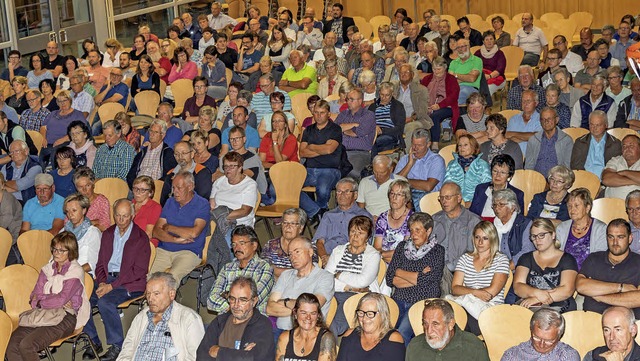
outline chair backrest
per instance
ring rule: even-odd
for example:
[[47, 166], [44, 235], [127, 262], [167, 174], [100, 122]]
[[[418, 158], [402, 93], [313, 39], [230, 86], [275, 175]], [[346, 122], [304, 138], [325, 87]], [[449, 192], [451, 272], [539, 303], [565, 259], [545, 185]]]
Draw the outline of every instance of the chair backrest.
[[[205, 265], [207, 262], [207, 254], [211, 239], [216, 227], [216, 223], [212, 220], [210, 223], [210, 235], [208, 235], [205, 239], [205, 244], [202, 253], [202, 259], [200, 265]], [[152, 251], [153, 255], [154, 260], [155, 258], [155, 248], [154, 246]]]
[[548, 23], [550, 27], [555, 28], [559, 34], [565, 36], [568, 40], [572, 38], [575, 32], [576, 24], [575, 20], [571, 19], [558, 19]]
[[269, 171], [269, 175], [276, 192], [276, 204], [287, 206], [291, 208], [297, 208], [299, 205], [300, 193], [307, 175], [307, 170], [303, 165], [297, 162], [287, 161], [274, 164]]
[[51, 240], [53, 239], [53, 235], [47, 231], [41, 230], [31, 230], [21, 234], [18, 238], [17, 243], [18, 248], [25, 264], [30, 266], [39, 271], [44, 265], [48, 263], [51, 258]]
[[384, 15], [378, 15], [373, 17], [368, 21], [371, 25], [373, 33], [373, 37], [376, 38], [378, 35], [378, 28], [382, 25], [389, 25], [391, 24], [391, 20], [388, 16]]
[[590, 191], [592, 198], [596, 197], [600, 189], [600, 179], [594, 174], [588, 171], [584, 170], [574, 170], [575, 180], [572, 186], [569, 191], [582, 187], [586, 188]]
[[545, 177], [535, 170], [521, 170], [516, 170], [514, 175], [510, 182], [511, 185], [523, 191], [524, 193], [524, 207], [523, 214], [526, 215], [530, 203], [534, 195], [544, 191], [547, 185]]
[[363, 17], [359, 16], [354, 16], [353, 18], [355, 23], [363, 37], [364, 40], [370, 40], [372, 36], [377, 35], [377, 29], [373, 29], [372, 25]]
[[[298, 9], [299, 5], [297, 0], [279, 0], [278, 4], [279, 4], [280, 7], [286, 7], [292, 12], [294, 19], [291, 20], [297, 22], [297, 17]], [[320, 9], [316, 9], [317, 12]]]
[[[576, 24], [576, 31], [573, 38], [577, 41], [579, 41], [579, 33], [582, 28], [586, 27], [590, 28], [593, 20], [593, 14], [589, 12], [575, 12], [569, 15], [569, 19], [574, 20]], [[576, 38], [577, 35], [577, 40]]]
[[[103, 178], [95, 181], [95, 193], [102, 194], [109, 200], [109, 203], [112, 208], [115, 201], [122, 198], [127, 198], [129, 191], [127, 183], [123, 180], [119, 178]], [[112, 212], [110, 210], [110, 216], [111, 224], [114, 224], [114, 220]], [[158, 192], [157, 188], [155, 192]]]
[[[577, 310], [564, 313], [563, 316], [565, 320], [565, 333], [561, 341], [571, 346], [578, 351], [581, 359], [590, 351], [597, 347], [606, 344], [601, 329], [601, 323], [602, 315], [598, 313], [589, 311]], [[585, 333], [584, 330], [591, 330]]]
[[4, 228], [0, 228], [0, 270], [4, 268], [6, 263], [13, 241], [12, 235]]
[[483, 33], [489, 30], [493, 31], [493, 29], [492, 25], [488, 22], [484, 20], [479, 20], [481, 21], [474, 22], [472, 27], [482, 33]]
[[160, 202], [161, 194], [162, 189], [164, 185], [164, 181], [160, 179], [156, 180], [154, 180], [155, 188], [155, 192], [153, 197], [153, 201], [154, 200], [159, 203]]
[[161, 98], [163, 98], [166, 92], [167, 85], [165, 81], [161, 79], [160, 82], [160, 94]]
[[327, 326], [330, 326], [332, 322], [335, 317], [338, 307], [338, 305], [337, 300], [333, 296], [330, 302], [330, 307], [325, 318], [325, 322]]
[[119, 103], [115, 102], [110, 102], [108, 103], [103, 103], [98, 109], [98, 114], [100, 118], [101, 123], [103, 124], [108, 121], [114, 119], [117, 113], [125, 111], [125, 109], [123, 105]]
[[[411, 306], [408, 312], [408, 315], [411, 326], [415, 335], [419, 335], [425, 332], [424, 331], [422, 320], [422, 315], [424, 310], [425, 302], [430, 300], [428, 299], [422, 300], [415, 303]], [[464, 330], [466, 326], [468, 319], [468, 315], [464, 308], [457, 303], [452, 301], [446, 301], [453, 307], [455, 321], [459, 328]]]
[[[483, 337], [491, 360], [494, 361], [499, 361], [506, 350], [523, 342], [530, 338], [529, 323], [533, 313], [532, 311], [522, 306], [503, 304], [491, 307], [485, 310], [480, 314], [478, 322]], [[504, 326], [509, 324], [509, 328]]]
[[171, 91], [174, 98], [175, 105], [174, 110], [174, 115], [177, 113], [181, 113], [185, 103], [187, 99], [193, 96], [194, 90], [192, 80], [188, 79], [180, 79], [171, 83]]
[[29, 135], [33, 142], [39, 154], [44, 144], [44, 138], [40, 132], [33, 130], [27, 130], [27, 134]]
[[139, 115], [145, 115], [150, 117], [155, 118], [156, 116], [157, 109], [161, 99], [159, 94], [157, 92], [150, 90], [146, 90], [138, 93], [134, 98], [137, 109]]
[[562, 13], [554, 12], [548, 12], [550, 13], [546, 13], [541, 16], [540, 15], [540, 20], [544, 21], [548, 24], [552, 24], [554, 22], [558, 20], [563, 20], [565, 19], [563, 14]]
[[518, 74], [518, 69], [524, 56], [524, 52], [521, 47], [513, 46], [507, 46], [500, 49], [504, 54], [506, 61], [505, 74], [506, 80], [510, 81], [516, 79]]
[[522, 111], [515, 109], [506, 109], [498, 112], [498, 113], [502, 115], [506, 118], [507, 122], [508, 123], [512, 117], [518, 114], [522, 113]]
[[379, 269], [377, 277], [377, 281], [379, 285], [381, 285], [385, 279], [387, 269], [387, 265], [385, 261], [381, 258], [379, 264]]
[[442, 210], [442, 206], [438, 200], [439, 195], [439, 191], [435, 191], [427, 194], [421, 198], [420, 203], [420, 207], [421, 211], [432, 215]]
[[39, 274], [33, 267], [26, 265], [21, 265], [12, 265], [0, 270], [0, 292], [2, 292], [5, 305], [5, 311], [11, 319], [13, 325], [13, 329], [17, 328], [19, 315], [23, 312], [30, 309], [29, 297], [37, 281]]
[[225, 68], [225, 75], [227, 84], [227, 88], [228, 87], [232, 80], [233, 75], [233, 71], [231, 69], [227, 68]]
[[[511, 19], [515, 22], [520, 23], [522, 18], [522, 15], [525, 13], [523, 12], [519, 13], [518, 13], [513, 16], [512, 17]], [[535, 18], [536, 19], [534, 15], [534, 20], [535, 22]]]
[[563, 129], [563, 133], [564, 132], [571, 137], [574, 142], [580, 137], [589, 133], [589, 130], [584, 128], [578, 127], [574, 127], [570, 128], [567, 128]]
[[506, 23], [507, 20], [511, 20], [511, 17], [508, 15], [504, 13], [494, 13], [489, 15], [484, 19], [489, 23], [491, 23], [492, 19], [497, 16], [501, 16]]
[[549, 26], [543, 26], [539, 24], [535, 24], [540, 27], [544, 34], [547, 39], [552, 39], [556, 37], [558, 35], [560, 35], [560, 31], [557, 28]]
[[453, 154], [455, 151], [457, 144], [454, 143], [446, 146], [439, 150], [438, 154], [444, 159], [445, 165], [446, 166], [447, 166], [449, 162], [453, 160], [454, 158]]
[[629, 128], [612, 128], [607, 130], [608, 133], [614, 137], [622, 141], [625, 136], [630, 135], [634, 135], [638, 136], [639, 134], [637, 131]]
[[11, 334], [13, 329], [12, 320], [4, 311], [0, 310], [0, 360], [4, 360], [6, 351]]
[[[343, 311], [350, 328], [354, 328], [356, 326], [354, 323], [354, 317], [357, 306], [359, 301], [366, 293], [359, 293], [350, 297], [344, 302], [343, 307]], [[390, 319], [392, 324], [395, 325], [399, 317], [399, 309], [397, 304], [390, 296], [384, 295], [386, 301], [390, 312]]]
[[298, 93], [291, 98], [292, 113], [297, 121], [297, 122], [302, 123], [302, 120], [312, 115], [309, 110], [307, 106], [307, 101], [311, 94], [307, 93]]
[[470, 26], [475, 29], [477, 29], [476, 23], [481, 22], [485, 21], [480, 15], [476, 14], [468, 14], [464, 15], [469, 19]]
[[615, 198], [600, 198], [594, 200], [591, 212], [591, 217], [598, 219], [607, 224], [611, 221], [615, 219], [620, 218], [628, 220], [628, 214], [626, 213], [625, 202], [623, 199]]

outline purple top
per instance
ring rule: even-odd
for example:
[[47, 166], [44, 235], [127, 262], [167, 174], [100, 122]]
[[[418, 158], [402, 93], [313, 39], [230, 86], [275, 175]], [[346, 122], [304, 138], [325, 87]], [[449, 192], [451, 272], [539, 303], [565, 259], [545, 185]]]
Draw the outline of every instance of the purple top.
[[388, 220], [389, 210], [382, 213], [377, 219], [375, 231], [375, 237], [383, 237], [382, 242], [382, 250], [385, 251], [395, 250], [396, 246], [410, 235], [410, 231], [408, 225], [408, 219], [414, 212], [410, 209], [400, 228], [394, 229], [389, 225]]
[[[73, 309], [77, 312], [80, 308], [82, 304], [82, 292], [84, 292], [84, 288], [81, 281], [76, 278], [64, 281], [63, 288], [59, 294], [44, 294], [44, 286], [47, 282], [47, 278], [44, 272], [41, 271], [34, 289], [31, 294], [31, 307], [35, 309], [39, 302], [40, 308], [49, 309], [62, 308], [67, 302], [71, 301]], [[58, 272], [54, 264], [48, 264], [43, 267], [54, 267], [53, 275], [62, 274], [66, 274], [70, 267], [71, 262], [67, 261], [63, 266], [61, 272]]]
[[501, 50], [498, 50], [496, 54], [491, 58], [484, 58], [481, 53], [479, 48], [474, 55], [478, 57], [482, 60], [483, 65], [483, 69], [488, 69], [492, 71], [497, 70], [500, 75], [504, 77], [504, 73], [506, 68], [506, 58], [504, 54]]
[[196, 99], [195, 95], [186, 100], [184, 105], [183, 112], [180, 117], [184, 119], [186, 118], [186, 114], [188, 111], [190, 116], [198, 116], [201, 108], [205, 106], [210, 106], [216, 109], [216, 103], [214, 99], [208, 95], [205, 95], [204, 101], [202, 106], [198, 106], [196, 103]]
[[345, 135], [343, 135], [343, 144], [347, 150], [361, 150], [370, 151], [372, 148], [376, 130], [376, 125], [375, 114], [367, 109], [362, 108], [354, 114], [348, 109], [340, 113], [334, 122], [338, 125], [349, 123], [357, 123], [360, 125], [352, 129], [355, 133], [356, 137]]
[[582, 264], [587, 257], [590, 253], [590, 238], [594, 221], [593, 223], [592, 221], [588, 231], [582, 238], [576, 238], [571, 230], [569, 232], [567, 242], [564, 251], [567, 253], [572, 255], [576, 260], [578, 265], [578, 269], [581, 269]]
[[60, 110], [51, 112], [44, 120], [42, 126], [46, 126], [46, 139], [47, 145], [51, 145], [60, 138], [67, 136], [67, 127], [72, 122], [78, 120], [87, 123], [86, 119], [82, 112], [74, 109], [71, 113], [65, 116], [60, 115]]

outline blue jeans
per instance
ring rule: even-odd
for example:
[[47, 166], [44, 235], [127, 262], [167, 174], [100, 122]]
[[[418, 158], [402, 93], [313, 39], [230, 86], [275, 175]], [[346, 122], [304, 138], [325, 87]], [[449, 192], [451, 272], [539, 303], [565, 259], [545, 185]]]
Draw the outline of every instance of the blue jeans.
[[446, 119], [452, 117], [452, 110], [450, 107], [446, 107], [437, 110], [432, 113], [431, 118], [433, 122], [433, 126], [430, 130], [431, 142], [439, 142], [441, 133], [441, 123]]
[[304, 183], [304, 186], [316, 186], [316, 201], [314, 201], [304, 192], [301, 193], [300, 200], [300, 206], [307, 214], [309, 218], [313, 217], [322, 208], [328, 208], [328, 202], [330, 198], [332, 190], [340, 179], [341, 175], [340, 170], [333, 168], [307, 168], [307, 176]]
[[[461, 85], [460, 87], [460, 91], [459, 95], [458, 104], [462, 104], [466, 103], [467, 98], [473, 93], [480, 91], [474, 87], [466, 85]], [[479, 76], [483, 76], [482, 72]]]
[[[99, 299], [95, 292], [98, 287], [97, 282], [94, 286], [94, 291], [91, 296], [90, 301], [92, 308], [97, 306], [104, 325], [108, 345], [116, 345], [121, 348], [124, 340], [123, 328], [117, 306], [124, 301], [141, 296], [143, 292], [129, 292], [123, 287], [116, 288]], [[102, 345], [100, 340], [92, 316], [84, 327], [85, 331], [96, 345]], [[117, 279], [108, 275], [107, 282], [111, 283]]]
[[399, 145], [399, 141], [395, 136], [382, 134], [377, 137], [376, 141], [373, 146], [371, 152], [371, 159], [373, 159], [379, 152], [392, 149]]
[[395, 300], [398, 305], [399, 309], [399, 316], [396, 328], [403, 338], [406, 347], [414, 336], [414, 333], [410, 323], [408, 312], [412, 304], [403, 301]]
[[523, 58], [520, 65], [529, 65], [533, 67], [537, 66], [539, 64], [540, 58], [540, 54], [533, 53], [529, 52], [525, 52]]
[[414, 189], [411, 189], [412, 201], [414, 206], [414, 210], [417, 212], [421, 212], [420, 205], [420, 201], [428, 192], [418, 190]]
[[272, 183], [270, 179], [267, 179], [268, 185], [267, 190], [265, 194], [261, 194], [261, 203], [267, 206], [274, 204], [276, 200], [276, 195], [275, 188]]

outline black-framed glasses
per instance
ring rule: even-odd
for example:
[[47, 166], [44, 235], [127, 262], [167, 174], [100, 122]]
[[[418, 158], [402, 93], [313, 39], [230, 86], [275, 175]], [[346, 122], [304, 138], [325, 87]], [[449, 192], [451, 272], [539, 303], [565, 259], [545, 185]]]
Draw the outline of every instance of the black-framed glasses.
[[543, 232], [536, 234], [532, 234], [530, 235], [530, 239], [531, 241], [535, 241], [536, 239], [541, 240], [545, 238], [547, 234], [551, 234], [553, 232]]
[[356, 310], [356, 315], [361, 318], [365, 316], [370, 319], [374, 319], [379, 312], [380, 311], [367, 311], [359, 310], [360, 309]]

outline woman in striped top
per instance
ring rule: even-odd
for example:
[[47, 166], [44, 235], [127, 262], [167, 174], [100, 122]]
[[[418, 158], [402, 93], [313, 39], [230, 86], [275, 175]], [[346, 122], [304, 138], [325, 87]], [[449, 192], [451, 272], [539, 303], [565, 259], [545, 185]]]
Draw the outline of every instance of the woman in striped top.
[[491, 306], [504, 303], [504, 289], [509, 273], [509, 259], [503, 254], [499, 252], [499, 242], [498, 233], [494, 225], [487, 221], [482, 221], [475, 226], [473, 232], [473, 240], [474, 248], [473, 252], [462, 255], [459, 259], [453, 276], [452, 287], [452, 295], [447, 296], [446, 299], [452, 300], [464, 307], [470, 317], [467, 324], [466, 330], [479, 335], [480, 331], [477, 322], [480, 313]]

